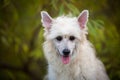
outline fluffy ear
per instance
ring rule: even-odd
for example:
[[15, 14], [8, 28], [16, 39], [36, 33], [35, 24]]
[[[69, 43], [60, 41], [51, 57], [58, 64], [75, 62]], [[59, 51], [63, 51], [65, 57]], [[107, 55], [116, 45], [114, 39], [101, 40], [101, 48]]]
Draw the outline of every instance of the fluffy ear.
[[43, 25], [46, 29], [50, 29], [52, 23], [52, 19], [46, 11], [41, 11], [41, 19], [42, 17], [41, 21]]
[[81, 29], [84, 29], [86, 26], [88, 20], [88, 16], [89, 14], [88, 10], [83, 10], [78, 17], [78, 21]]

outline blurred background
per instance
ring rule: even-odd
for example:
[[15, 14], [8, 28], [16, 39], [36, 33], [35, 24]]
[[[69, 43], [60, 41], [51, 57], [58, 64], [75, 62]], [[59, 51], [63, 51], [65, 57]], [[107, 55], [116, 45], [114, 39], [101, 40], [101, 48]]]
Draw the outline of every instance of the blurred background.
[[92, 42], [96, 49], [97, 54], [98, 58], [102, 60], [106, 68], [108, 74], [111, 80], [120, 80], [120, 10], [119, 6], [120, 4], [120, 0], [0, 0], [0, 80], [43, 80], [44, 75], [46, 74], [47, 64], [45, 59], [44, 56], [42, 48], [42, 44], [44, 40], [43, 35], [43, 28], [41, 24], [41, 20], [40, 11], [44, 10], [48, 12], [52, 17], [56, 17], [63, 14], [71, 14], [74, 16], [78, 16], [81, 11], [85, 9], [88, 9], [90, 13], [88, 25], [89, 31], [88, 39]]

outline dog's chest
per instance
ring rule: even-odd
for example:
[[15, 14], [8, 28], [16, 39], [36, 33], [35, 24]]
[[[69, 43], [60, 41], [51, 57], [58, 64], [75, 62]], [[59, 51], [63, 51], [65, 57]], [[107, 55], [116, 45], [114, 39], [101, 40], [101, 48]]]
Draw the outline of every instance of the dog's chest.
[[[56, 76], [56, 80], [86, 80], [83, 74], [82, 73], [79, 65], [75, 65], [77, 66], [68, 66], [60, 68], [59, 69], [60, 72], [57, 72]], [[61, 69], [61, 70], [60, 71], [60, 69]]]
[[77, 73], [69, 72], [70, 73], [66, 72], [62, 72], [62, 73], [56, 76], [56, 80], [86, 80], [84, 75], [83, 75], [80, 73], [76, 75], [75, 74]]

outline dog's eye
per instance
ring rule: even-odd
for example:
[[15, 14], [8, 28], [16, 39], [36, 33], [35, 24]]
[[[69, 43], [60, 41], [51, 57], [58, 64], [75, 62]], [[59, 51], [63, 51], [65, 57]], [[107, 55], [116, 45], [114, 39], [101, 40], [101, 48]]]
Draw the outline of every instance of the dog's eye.
[[70, 36], [69, 39], [70, 40], [72, 41], [76, 39], [75, 38], [74, 36]]
[[62, 36], [60, 36], [56, 37], [57, 42], [58, 41], [61, 41], [62, 40]]

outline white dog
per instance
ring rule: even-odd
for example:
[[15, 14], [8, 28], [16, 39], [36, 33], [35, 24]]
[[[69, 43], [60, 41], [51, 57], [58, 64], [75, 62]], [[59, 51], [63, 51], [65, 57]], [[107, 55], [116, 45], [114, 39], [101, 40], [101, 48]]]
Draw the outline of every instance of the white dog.
[[48, 74], [46, 77], [47, 80], [109, 80], [109, 79], [105, 71], [104, 66], [101, 61], [96, 58], [94, 49], [93, 48], [90, 42], [86, 39], [87, 29], [86, 25], [88, 20], [88, 10], [84, 10], [78, 17], [73, 17], [63, 16], [55, 18], [56, 19], [51, 18], [47, 12], [43, 11], [41, 13], [42, 20], [41, 20], [45, 30], [44, 36], [46, 40], [44, 43], [43, 49], [44, 49], [45, 56], [48, 62]]

